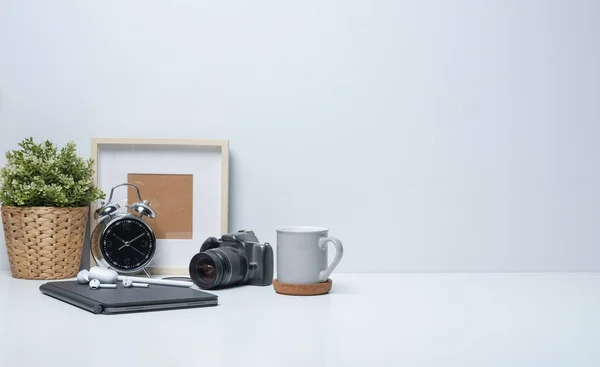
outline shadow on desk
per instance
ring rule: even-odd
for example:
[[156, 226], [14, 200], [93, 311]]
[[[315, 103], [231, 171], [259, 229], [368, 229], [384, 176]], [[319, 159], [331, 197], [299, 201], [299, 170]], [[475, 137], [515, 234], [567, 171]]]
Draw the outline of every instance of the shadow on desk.
[[342, 283], [338, 282], [336, 284], [335, 280], [329, 293], [330, 294], [357, 294], [362, 293], [355, 287], [353, 287], [346, 283]]

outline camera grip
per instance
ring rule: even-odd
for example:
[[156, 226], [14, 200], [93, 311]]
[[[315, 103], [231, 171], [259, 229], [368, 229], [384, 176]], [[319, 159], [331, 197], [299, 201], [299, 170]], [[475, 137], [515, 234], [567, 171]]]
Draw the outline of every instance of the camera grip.
[[334, 237], [324, 237], [319, 239], [319, 247], [323, 252], [327, 251], [328, 243], [333, 243], [336, 248], [336, 253], [335, 257], [329, 266], [325, 270], [320, 272], [319, 277], [319, 282], [326, 282], [329, 278], [330, 275], [333, 271], [338, 265], [343, 255], [343, 247], [342, 243], [338, 238]]

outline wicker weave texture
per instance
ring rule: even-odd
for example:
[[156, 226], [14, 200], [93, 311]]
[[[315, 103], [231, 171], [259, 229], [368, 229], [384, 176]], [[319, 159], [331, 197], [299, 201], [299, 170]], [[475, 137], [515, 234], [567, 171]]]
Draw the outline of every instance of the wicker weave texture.
[[76, 276], [79, 270], [87, 221], [88, 207], [72, 208], [40, 207], [22, 207], [2, 206], [2, 219], [10, 268], [13, 277], [25, 279], [62, 279]]

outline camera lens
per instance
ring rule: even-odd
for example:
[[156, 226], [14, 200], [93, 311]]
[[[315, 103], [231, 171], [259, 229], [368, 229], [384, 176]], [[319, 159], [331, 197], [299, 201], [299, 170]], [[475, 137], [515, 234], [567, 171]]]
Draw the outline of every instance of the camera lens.
[[189, 271], [191, 279], [199, 288], [206, 289], [213, 289], [237, 284], [243, 281], [248, 271], [248, 262], [243, 250], [234, 247], [224, 246], [223, 247], [213, 248], [197, 254], [190, 260]]

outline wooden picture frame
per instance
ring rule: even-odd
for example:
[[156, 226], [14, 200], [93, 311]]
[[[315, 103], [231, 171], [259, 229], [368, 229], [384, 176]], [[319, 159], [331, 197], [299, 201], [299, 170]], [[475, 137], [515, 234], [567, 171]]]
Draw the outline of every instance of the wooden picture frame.
[[[160, 239], [157, 235], [157, 254], [147, 270], [153, 275], [176, 275], [189, 276], [189, 261], [193, 255], [199, 251], [200, 246], [207, 237], [219, 237], [228, 232], [229, 180], [229, 140], [212, 140], [161, 138], [91, 138], [91, 157], [94, 162], [93, 184], [103, 190], [107, 195], [104, 201], [108, 200], [111, 188], [122, 183], [134, 174], [157, 174], [164, 170], [165, 175], [184, 174], [199, 178], [194, 182], [193, 203], [194, 216], [197, 210], [199, 219], [194, 219], [193, 236], [174, 236], [174, 239]], [[90, 204], [90, 234], [99, 221], [94, 218], [94, 211], [102, 205], [100, 200]], [[90, 249], [90, 267], [96, 265]], [[204, 168], [209, 174], [199, 173]], [[144, 198], [144, 189], [140, 189]], [[143, 167], [136, 171], [136, 166]]]

